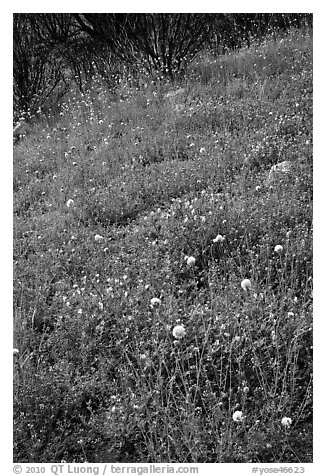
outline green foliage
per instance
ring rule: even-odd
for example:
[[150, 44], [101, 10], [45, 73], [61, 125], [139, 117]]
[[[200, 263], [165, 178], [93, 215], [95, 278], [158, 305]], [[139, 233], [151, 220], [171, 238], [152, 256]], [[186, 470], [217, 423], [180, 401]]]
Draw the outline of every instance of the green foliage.
[[[141, 87], [123, 81], [113, 94], [99, 76], [85, 93], [73, 88], [59, 109], [44, 117], [14, 149], [14, 346], [19, 352], [14, 354], [14, 459], [21, 462], [261, 462], [312, 462], [312, 40], [309, 31], [299, 29], [216, 59], [207, 53], [190, 65], [176, 93], [169, 83], [156, 83], [149, 76]], [[293, 164], [291, 171], [270, 184], [267, 180], [270, 165], [287, 160]], [[179, 340], [173, 336], [173, 327], [182, 324], [187, 334]], [[252, 289], [245, 291], [240, 285], [244, 278], [251, 279]], [[242, 411], [243, 421], [233, 421], [234, 411]], [[284, 416], [293, 419], [289, 428], [281, 424]], [[189, 256], [196, 258], [192, 266], [186, 261]], [[284, 248], [279, 255], [275, 250], [276, 244]]]

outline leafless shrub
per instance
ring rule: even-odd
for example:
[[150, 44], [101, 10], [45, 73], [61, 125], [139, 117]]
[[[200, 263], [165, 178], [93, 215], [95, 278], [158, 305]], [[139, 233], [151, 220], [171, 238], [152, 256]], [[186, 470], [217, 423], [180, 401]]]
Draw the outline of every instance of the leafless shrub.
[[19, 116], [22, 112], [31, 116], [40, 108], [56, 101], [65, 93], [67, 86], [65, 79], [62, 73], [61, 62], [51, 49], [45, 45], [40, 43], [34, 30], [28, 14], [14, 14], [14, 21], [13, 29], [14, 37], [14, 57], [13, 72], [14, 86], [13, 90], [14, 94], [14, 112]]

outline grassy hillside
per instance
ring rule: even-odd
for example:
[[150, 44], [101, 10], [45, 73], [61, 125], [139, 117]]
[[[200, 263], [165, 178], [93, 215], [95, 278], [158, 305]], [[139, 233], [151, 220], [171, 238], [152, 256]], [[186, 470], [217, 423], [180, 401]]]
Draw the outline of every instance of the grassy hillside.
[[[158, 84], [145, 77], [143, 84], [122, 83], [115, 92], [109, 92], [99, 79], [84, 95], [72, 90], [60, 110], [34, 124], [14, 147], [14, 344], [14, 459], [23, 462], [312, 462], [312, 35], [307, 31], [294, 31], [289, 34], [217, 59], [205, 54], [190, 66], [181, 85]], [[291, 172], [269, 183], [267, 178], [271, 165], [287, 160], [293, 164]], [[251, 287], [240, 286], [244, 279], [250, 279]]]

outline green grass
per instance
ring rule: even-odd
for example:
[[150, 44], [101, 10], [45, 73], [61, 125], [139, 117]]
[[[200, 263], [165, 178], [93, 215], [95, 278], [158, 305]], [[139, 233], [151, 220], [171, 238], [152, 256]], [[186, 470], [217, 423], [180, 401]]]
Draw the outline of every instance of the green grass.
[[[159, 85], [146, 78], [140, 89], [123, 82], [113, 95], [99, 79], [84, 96], [72, 89], [60, 110], [34, 124], [14, 150], [14, 346], [20, 353], [14, 355], [14, 460], [22, 462], [274, 462], [312, 462], [312, 37], [308, 31], [293, 31], [286, 35], [217, 59], [205, 55], [190, 66], [181, 85], [185, 90], [177, 109], [164, 95], [173, 89], [172, 85]], [[286, 160], [293, 162], [293, 172], [269, 186], [265, 180], [272, 164]], [[179, 341], [172, 336], [173, 326], [183, 324], [187, 334]], [[240, 287], [243, 278], [251, 279], [252, 289], [246, 292]], [[231, 418], [235, 411], [242, 411], [244, 421], [236, 422]], [[283, 416], [293, 419], [290, 428], [280, 424]], [[194, 256], [196, 264], [187, 267], [185, 256]], [[218, 233], [226, 238], [221, 244], [212, 242]], [[162, 303], [153, 308], [149, 301], [156, 296]], [[278, 243], [284, 247], [281, 256], [273, 250]]]

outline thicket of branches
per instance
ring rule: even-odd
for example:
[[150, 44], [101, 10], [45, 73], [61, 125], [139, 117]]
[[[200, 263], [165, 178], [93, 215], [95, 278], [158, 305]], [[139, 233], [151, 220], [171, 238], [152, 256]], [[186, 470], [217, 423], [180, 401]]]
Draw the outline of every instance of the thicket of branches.
[[14, 14], [13, 23], [14, 47], [14, 108], [16, 116], [23, 113], [31, 117], [40, 107], [47, 108], [65, 94], [71, 80], [75, 81], [81, 90], [95, 72], [99, 72], [112, 87], [126, 73], [133, 74], [139, 71], [162, 77], [168, 77], [173, 80], [184, 71], [186, 67], [198, 52], [208, 47], [219, 53], [239, 47], [278, 29], [286, 29], [290, 27], [312, 24], [312, 15], [305, 14], [144, 14], [20, 14]]
[[[64, 70], [60, 56], [57, 54], [60, 42], [59, 37], [55, 35], [55, 31], [60, 25], [60, 19], [58, 14], [53, 20], [56, 25], [53, 30], [48, 32], [48, 37], [42, 35], [41, 27], [42, 15], [19, 14], [15, 14], [13, 21], [13, 39], [14, 43], [13, 60], [13, 76], [14, 110], [17, 112], [33, 113], [40, 107], [44, 105], [47, 101], [51, 101], [53, 94], [62, 95], [65, 91], [65, 79]], [[52, 23], [52, 18], [48, 14], [45, 22]], [[41, 23], [38, 24], [38, 16]]]

